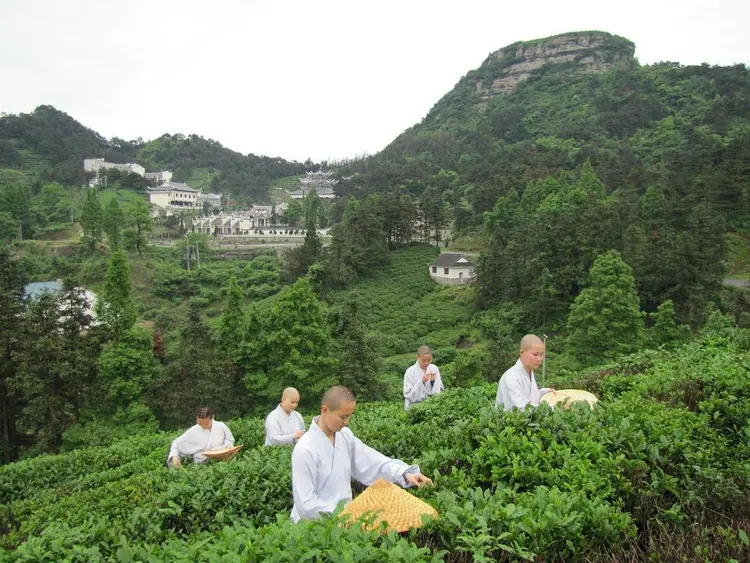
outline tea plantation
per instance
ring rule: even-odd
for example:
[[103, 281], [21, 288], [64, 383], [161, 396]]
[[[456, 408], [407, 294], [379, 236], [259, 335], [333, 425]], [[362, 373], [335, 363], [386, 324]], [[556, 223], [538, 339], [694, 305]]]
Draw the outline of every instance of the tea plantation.
[[504, 413], [493, 408], [496, 385], [454, 389], [404, 412], [400, 402], [362, 404], [350, 426], [364, 441], [388, 455], [417, 462], [436, 484], [415, 493], [439, 510], [439, 518], [410, 533], [399, 535], [339, 526], [338, 516], [294, 525], [287, 518], [291, 507], [290, 448], [264, 448], [262, 419], [228, 421], [237, 441], [246, 446], [233, 461], [168, 471], [163, 464], [173, 434], [161, 433], [55, 456], [43, 456], [0, 467], [0, 560], [5, 561], [501, 561], [748, 561], [750, 513], [750, 334], [736, 330], [710, 336], [675, 350], [642, 352], [605, 367], [552, 381], [557, 388], [584, 387], [601, 397], [596, 410], [579, 404], [567, 411], [543, 406], [523, 412]]

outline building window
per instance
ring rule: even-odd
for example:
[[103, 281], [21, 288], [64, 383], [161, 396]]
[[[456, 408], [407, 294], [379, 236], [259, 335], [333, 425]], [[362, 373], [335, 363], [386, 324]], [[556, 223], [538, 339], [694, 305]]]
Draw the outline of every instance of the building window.
[[436, 266], [432, 266], [432, 272], [433, 274], [437, 272], [437, 268]]
[[444, 268], [444, 275], [449, 275], [449, 268]]

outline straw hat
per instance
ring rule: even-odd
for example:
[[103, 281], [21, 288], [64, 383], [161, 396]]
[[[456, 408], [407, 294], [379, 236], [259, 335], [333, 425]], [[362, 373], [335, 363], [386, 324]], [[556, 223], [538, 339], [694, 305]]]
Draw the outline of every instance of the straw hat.
[[545, 394], [540, 400], [554, 406], [559, 403], [562, 403], [565, 408], [569, 408], [570, 404], [574, 402], [587, 402], [592, 408], [598, 401], [597, 397], [593, 394], [583, 390], [568, 389], [564, 390], [559, 390]]
[[352, 518], [347, 524], [369, 511], [376, 511], [373, 527], [377, 529], [382, 521], [387, 522], [387, 531], [405, 532], [412, 528], [422, 527], [421, 515], [429, 515], [437, 519], [438, 513], [434, 508], [398, 486], [379, 478], [375, 482], [344, 508], [341, 514], [349, 514]]
[[243, 446], [239, 445], [233, 447], [213, 450], [209, 450], [202, 452], [204, 456], [210, 459], [215, 460], [228, 460], [232, 459]]

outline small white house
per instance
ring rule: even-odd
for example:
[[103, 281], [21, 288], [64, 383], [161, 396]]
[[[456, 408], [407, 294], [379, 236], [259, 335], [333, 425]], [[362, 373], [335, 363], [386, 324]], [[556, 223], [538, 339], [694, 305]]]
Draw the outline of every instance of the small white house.
[[471, 282], [474, 275], [475, 265], [467, 257], [462, 254], [454, 253], [441, 253], [429, 267], [430, 276], [439, 283], [447, 285], [457, 285]]

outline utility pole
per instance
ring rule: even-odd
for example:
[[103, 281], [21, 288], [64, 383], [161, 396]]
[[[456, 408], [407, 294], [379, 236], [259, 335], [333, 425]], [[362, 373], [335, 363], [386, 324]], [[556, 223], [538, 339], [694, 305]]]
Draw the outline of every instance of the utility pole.
[[191, 261], [195, 261], [198, 269], [200, 267], [200, 263], [199, 246], [197, 242], [194, 246], [188, 242], [185, 249], [185, 257], [187, 266], [187, 270], [190, 271]]
[[542, 382], [544, 386], [546, 375], [546, 363], [547, 349], [546, 345], [548, 337], [546, 334], [543, 334], [543, 339], [545, 347], [543, 359], [543, 363]]

